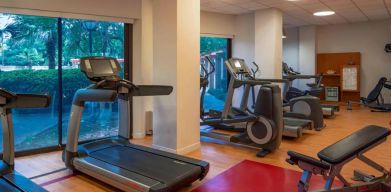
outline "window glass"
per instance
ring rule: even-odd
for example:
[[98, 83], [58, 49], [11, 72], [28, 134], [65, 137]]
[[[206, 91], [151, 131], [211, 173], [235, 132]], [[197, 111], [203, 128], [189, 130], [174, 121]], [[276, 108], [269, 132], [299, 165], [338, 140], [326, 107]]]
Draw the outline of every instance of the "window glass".
[[[86, 56], [106, 56], [118, 58], [123, 70], [124, 46], [124, 23], [94, 21], [75, 19], [62, 19], [62, 79], [58, 79], [59, 75], [58, 54], [58, 18], [9, 14], [0, 14], [0, 87], [16, 93], [26, 93], [47, 94], [51, 96], [51, 103], [48, 108], [40, 109], [13, 109], [13, 119], [16, 151], [53, 146], [57, 146], [59, 142], [58, 127], [62, 128], [63, 142], [65, 144], [70, 110], [74, 93], [79, 89], [88, 86], [91, 82], [79, 70], [79, 58]], [[80, 135], [80, 140], [86, 140], [100, 138], [117, 134], [118, 128], [118, 102], [111, 103], [86, 103], [81, 124]], [[62, 85], [62, 95], [59, 90], [59, 80]], [[3, 141], [1, 130], [0, 132], [0, 142]], [[59, 111], [63, 113], [59, 119]], [[62, 100], [62, 106], [58, 105]], [[0, 143], [0, 151], [3, 147]], [[124, 74], [122, 69], [121, 76]]]
[[[121, 65], [122, 70], [121, 74], [123, 77], [124, 39], [124, 23], [96, 21], [75, 19], [63, 19], [63, 75], [62, 80], [63, 84], [63, 104], [62, 108], [63, 120], [63, 143], [66, 143], [67, 132], [69, 116], [71, 110], [72, 100], [75, 93], [78, 89], [88, 86], [91, 82], [87, 79], [85, 75], [80, 72], [79, 63], [81, 57], [92, 56], [107, 56], [117, 58]], [[100, 138], [118, 134], [118, 102], [99, 103], [86, 102], [82, 118], [79, 139], [80, 141]]]
[[[44, 109], [13, 109], [13, 120], [16, 150], [26, 150], [30, 149], [57, 145], [58, 141], [57, 124], [58, 126], [58, 103], [59, 101], [58, 88], [57, 39], [57, 19], [55, 18], [6, 14], [0, 14], [0, 87], [16, 93], [26, 93], [47, 94], [51, 96], [51, 103], [49, 107]], [[3, 138], [0, 137], [1, 143]]]
[[[215, 71], [209, 75], [209, 82], [205, 96], [204, 101], [204, 108], [206, 112], [210, 109], [219, 110], [223, 110], [224, 106], [225, 99], [227, 95], [227, 90], [228, 76], [226, 67], [224, 63], [228, 58], [228, 52], [227, 54], [228, 46], [228, 39], [224, 38], [208, 37], [201, 37], [201, 63], [209, 72], [212, 68], [205, 58], [206, 55], [210, 57], [215, 67]], [[202, 70], [201, 68], [201, 73], [205, 73]]]

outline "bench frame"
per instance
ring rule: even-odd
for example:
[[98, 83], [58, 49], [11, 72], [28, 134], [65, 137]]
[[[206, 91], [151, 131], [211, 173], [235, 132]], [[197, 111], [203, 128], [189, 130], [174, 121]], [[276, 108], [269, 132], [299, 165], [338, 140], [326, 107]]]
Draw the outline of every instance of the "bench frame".
[[[343, 182], [345, 188], [337, 189], [334, 190], [340, 191], [338, 190], [345, 191], [352, 191], [352, 189], [359, 187], [350, 183], [341, 175], [341, 171], [344, 165], [352, 160], [356, 158], [360, 160], [383, 174], [382, 176], [374, 178], [372, 181], [372, 185], [382, 182], [388, 183], [391, 179], [391, 173], [383, 167], [377, 163], [363, 155], [366, 152], [387, 140], [387, 137], [386, 137], [369, 146], [363, 150], [359, 153], [351, 157], [340, 163], [336, 164], [331, 164], [325, 161], [319, 160], [322, 164], [326, 164], [330, 165], [330, 169], [325, 169], [315, 165], [299, 160], [298, 159], [297, 164], [303, 171], [298, 186], [299, 192], [308, 192], [309, 188], [310, 181], [312, 174], [318, 175], [322, 175], [325, 181], [324, 190], [332, 190], [332, 185], [335, 178], [336, 177]], [[290, 162], [288, 158], [288, 162], [292, 164], [293, 161]], [[364, 185], [368, 185], [368, 183], [364, 184]], [[362, 184], [358, 186], [363, 186]]]

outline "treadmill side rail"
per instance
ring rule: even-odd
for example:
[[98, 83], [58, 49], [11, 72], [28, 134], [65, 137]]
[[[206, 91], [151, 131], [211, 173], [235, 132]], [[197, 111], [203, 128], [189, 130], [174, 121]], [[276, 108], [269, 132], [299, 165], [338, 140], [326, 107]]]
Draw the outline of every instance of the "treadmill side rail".
[[[152, 186], [161, 184], [157, 181], [155, 181], [146, 177], [141, 178], [141, 175], [136, 175], [133, 173], [111, 165], [101, 161], [88, 157], [84, 158], [75, 158], [73, 163], [76, 169], [86, 174], [96, 178], [124, 191], [149, 191]], [[145, 183], [138, 182], [136, 179], [145, 181]]]
[[16, 172], [9, 174], [3, 176], [3, 179], [7, 180], [10, 183], [16, 188], [23, 192], [47, 192], [47, 190], [36, 184], [27, 178], [23, 176]]

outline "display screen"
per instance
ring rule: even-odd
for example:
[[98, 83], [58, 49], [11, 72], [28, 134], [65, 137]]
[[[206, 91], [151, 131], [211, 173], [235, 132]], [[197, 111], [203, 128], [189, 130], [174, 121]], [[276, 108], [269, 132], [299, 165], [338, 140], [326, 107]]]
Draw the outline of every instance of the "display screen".
[[241, 68], [241, 63], [237, 60], [233, 61], [236, 63], [234, 63], [236, 68]]
[[92, 70], [95, 76], [96, 75], [110, 75], [114, 73], [112, 68], [110, 60], [99, 60], [91, 59], [90, 62]]

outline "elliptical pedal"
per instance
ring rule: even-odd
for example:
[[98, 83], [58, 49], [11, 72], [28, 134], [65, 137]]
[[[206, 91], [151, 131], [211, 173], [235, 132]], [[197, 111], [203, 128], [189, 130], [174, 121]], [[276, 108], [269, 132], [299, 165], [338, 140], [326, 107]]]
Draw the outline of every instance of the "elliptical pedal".
[[256, 156], [259, 157], [264, 157], [271, 152], [268, 150], [263, 149], [261, 150], [258, 152], [257, 152]]

